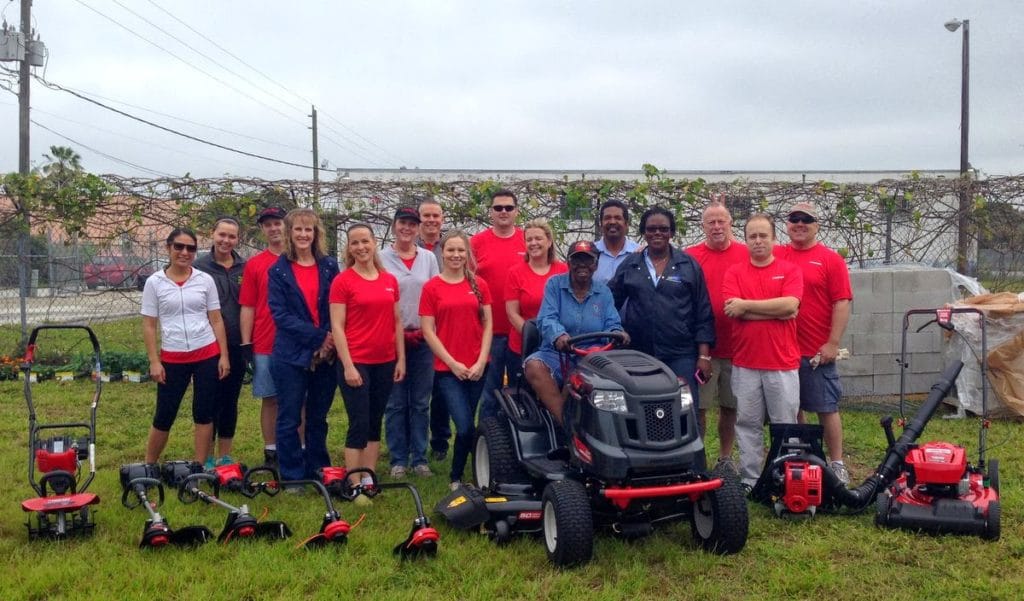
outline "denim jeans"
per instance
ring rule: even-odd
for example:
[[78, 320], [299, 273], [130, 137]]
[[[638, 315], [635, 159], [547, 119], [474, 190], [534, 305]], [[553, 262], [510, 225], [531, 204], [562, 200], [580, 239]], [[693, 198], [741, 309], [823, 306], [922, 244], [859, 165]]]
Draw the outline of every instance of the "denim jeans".
[[433, 355], [428, 345], [422, 342], [414, 347], [406, 346], [406, 375], [402, 382], [394, 384], [384, 414], [385, 430], [391, 465], [412, 466], [427, 464], [426, 452], [427, 446], [430, 401], [434, 378]]
[[508, 349], [508, 335], [495, 335], [492, 340], [489, 358], [487, 372], [482, 380], [483, 384], [480, 400], [480, 418], [496, 416], [499, 408], [499, 403], [494, 391], [501, 388], [503, 384], [504, 376], [507, 372], [510, 384], [514, 382], [522, 370], [521, 363], [521, 357]]
[[[327, 415], [331, 407], [337, 387], [336, 371], [333, 365], [321, 364], [313, 373], [303, 367], [291, 365], [277, 358], [271, 362], [270, 368], [278, 395], [278, 412], [275, 428], [278, 460], [281, 480], [315, 479], [316, 470], [331, 465], [326, 443], [328, 431]], [[305, 450], [302, 449], [298, 433], [303, 407], [305, 407]]]
[[438, 372], [436, 376], [437, 388], [444, 399], [456, 428], [454, 448], [450, 476], [450, 481], [457, 481], [462, 480], [463, 472], [473, 445], [473, 441], [475, 430], [475, 415], [482, 388], [487, 375], [476, 381], [458, 379], [450, 372]]

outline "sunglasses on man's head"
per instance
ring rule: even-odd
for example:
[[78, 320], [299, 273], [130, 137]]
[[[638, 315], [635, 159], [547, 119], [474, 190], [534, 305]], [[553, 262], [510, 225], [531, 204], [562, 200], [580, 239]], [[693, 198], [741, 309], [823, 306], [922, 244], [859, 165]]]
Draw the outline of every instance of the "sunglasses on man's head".
[[173, 250], [180, 252], [182, 251], [186, 251], [190, 253], [196, 253], [198, 249], [197, 245], [193, 244], [189, 244], [177, 242], [173, 242], [171, 246], [172, 246]]
[[516, 205], [494, 205], [490, 208], [497, 212], [511, 212], [516, 209]]
[[815, 223], [816, 219], [810, 216], [806, 215], [792, 215], [788, 217], [789, 223], [794, 224], [808, 224]]

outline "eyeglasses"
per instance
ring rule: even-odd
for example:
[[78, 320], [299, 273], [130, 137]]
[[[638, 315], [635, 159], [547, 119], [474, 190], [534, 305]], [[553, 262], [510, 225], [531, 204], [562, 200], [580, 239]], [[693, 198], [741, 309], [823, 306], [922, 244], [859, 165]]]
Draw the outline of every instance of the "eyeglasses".
[[815, 223], [816, 219], [810, 216], [804, 215], [793, 215], [788, 217], [788, 222], [792, 224], [808, 224]]
[[490, 208], [497, 212], [512, 212], [517, 208], [516, 205], [494, 205]]
[[173, 250], [178, 252], [185, 251], [192, 253], [196, 253], [198, 249], [197, 245], [193, 244], [188, 244], [177, 242], [173, 242], [171, 246], [172, 246]]
[[645, 233], [651, 233], [649, 234], [660, 233], [669, 233], [671, 230], [670, 226], [645, 226]]

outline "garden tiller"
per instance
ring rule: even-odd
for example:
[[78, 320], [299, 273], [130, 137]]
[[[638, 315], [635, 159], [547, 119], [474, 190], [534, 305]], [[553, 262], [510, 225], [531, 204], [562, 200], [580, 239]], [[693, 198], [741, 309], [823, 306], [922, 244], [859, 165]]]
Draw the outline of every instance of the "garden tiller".
[[197, 546], [214, 538], [212, 532], [204, 526], [190, 526], [174, 530], [157, 510], [164, 503], [164, 492], [163, 483], [159, 480], [160, 472], [159, 467], [153, 464], [135, 463], [120, 466], [120, 478], [123, 490], [122, 497], [122, 505], [129, 509], [134, 509], [141, 505], [145, 507], [149, 515], [144, 527], [143, 536], [139, 544], [140, 548], [158, 548], [170, 545], [179, 546]]
[[[99, 496], [86, 491], [95, 475], [96, 412], [102, 389], [102, 382], [98, 375], [101, 369], [99, 343], [93, 331], [86, 326], [46, 325], [32, 329], [21, 368], [24, 380], [24, 394], [29, 413], [28, 480], [38, 496], [21, 502], [22, 510], [35, 515], [35, 524], [31, 518], [26, 524], [30, 540], [41, 538], [62, 539], [72, 536], [91, 534], [95, 524], [90, 507], [100, 502]], [[37, 337], [41, 330], [78, 329], [87, 333], [92, 347], [92, 365], [95, 383], [88, 422], [38, 423], [32, 396], [31, 373], [35, 357]], [[82, 462], [87, 460], [88, 473], [83, 478]], [[43, 475], [36, 481], [36, 470]], [[44, 438], [43, 434], [54, 434]]]

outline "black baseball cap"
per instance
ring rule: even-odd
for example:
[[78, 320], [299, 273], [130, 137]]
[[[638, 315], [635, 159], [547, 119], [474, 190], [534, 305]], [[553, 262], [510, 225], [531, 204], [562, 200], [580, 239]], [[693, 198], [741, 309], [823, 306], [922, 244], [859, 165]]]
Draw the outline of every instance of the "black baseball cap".
[[421, 221], [418, 210], [412, 207], [404, 206], [397, 209], [394, 217], [394, 221], [398, 221], [400, 219], [404, 219], [416, 222], [418, 225]]
[[286, 212], [283, 208], [274, 206], [265, 208], [260, 212], [257, 219], [257, 223], [261, 223], [267, 219], [284, 219], [286, 215]]

